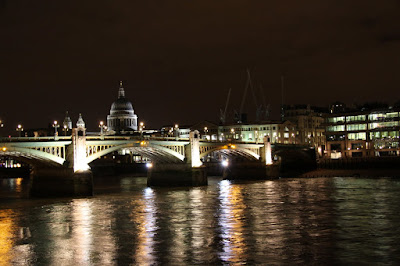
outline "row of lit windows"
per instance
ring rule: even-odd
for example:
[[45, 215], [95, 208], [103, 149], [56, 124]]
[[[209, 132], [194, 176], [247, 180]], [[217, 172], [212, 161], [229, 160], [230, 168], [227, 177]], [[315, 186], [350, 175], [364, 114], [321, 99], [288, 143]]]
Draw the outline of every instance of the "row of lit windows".
[[[332, 117], [328, 118], [328, 122], [331, 123], [340, 123], [349, 122], [366, 121], [367, 116], [365, 115], [354, 115], [352, 116], [348, 116]], [[368, 120], [371, 121], [377, 121], [385, 119], [397, 118], [400, 117], [399, 112], [392, 112], [388, 113], [368, 114]]]
[[[369, 129], [383, 128], [388, 127], [395, 127], [399, 126], [399, 121], [388, 121], [390, 122], [369, 123], [368, 126]], [[367, 130], [367, 124], [348, 124], [350, 125], [346, 125], [346, 130], [348, 131], [352, 131]], [[330, 132], [345, 131], [345, 125], [337, 125], [333, 126], [328, 126], [326, 130]]]
[[348, 135], [348, 139], [351, 140], [366, 140], [366, 133], [364, 132], [361, 132], [357, 133], [349, 133]]
[[390, 121], [388, 122], [371, 123], [369, 125], [369, 129], [372, 129], [386, 127], [394, 127], [399, 126], [399, 121]]
[[399, 138], [399, 131], [380, 131], [378, 132], [370, 132], [370, 139], [372, 140], [386, 138]]
[[374, 144], [374, 148], [377, 149], [386, 149], [395, 148], [399, 148], [399, 142], [384, 142], [378, 143], [379, 142], [375, 143]]
[[[399, 138], [399, 131], [382, 131], [380, 132], [371, 132], [370, 131], [369, 136], [371, 140], [377, 140], [387, 138]], [[357, 133], [348, 133], [347, 136], [348, 140], [366, 140], [367, 135], [366, 132], [359, 132]], [[345, 135], [330, 135], [332, 136], [328, 136], [328, 140], [332, 141], [336, 141], [343, 140]]]
[[[277, 127], [275, 126], [270, 127], [268, 126], [269, 127], [252, 128], [253, 127], [243, 128], [231, 128], [225, 127], [221, 129], [221, 132], [232, 132], [232, 130], [235, 132], [254, 131], [258, 131], [257, 130], [263, 131], [272, 129], [273, 130], [277, 130]], [[295, 130], [295, 127], [292, 127], [290, 130], [288, 127], [284, 127], [284, 130], [287, 131], [291, 130]], [[282, 130], [282, 127], [278, 127], [278, 130]]]
[[362, 130], [366, 130], [367, 128], [367, 124], [351, 124], [346, 126], [347, 131], [353, 131]]
[[355, 116], [350, 116], [332, 117], [328, 118], [328, 122], [331, 123], [339, 123], [350, 122], [361, 121], [365, 121], [366, 119], [366, 115], [353, 115]]
[[392, 112], [390, 113], [386, 113], [370, 114], [368, 117], [369, 120], [372, 121], [387, 119], [400, 117], [398, 112]]
[[335, 126], [328, 126], [326, 130], [329, 131], [345, 131], [345, 126], [343, 125], [337, 125]]

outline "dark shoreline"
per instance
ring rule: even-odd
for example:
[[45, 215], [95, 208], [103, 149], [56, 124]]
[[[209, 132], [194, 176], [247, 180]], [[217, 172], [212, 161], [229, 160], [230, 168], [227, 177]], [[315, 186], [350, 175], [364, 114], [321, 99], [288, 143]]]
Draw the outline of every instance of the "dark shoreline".
[[301, 174], [299, 177], [307, 178], [322, 177], [372, 177], [370, 178], [377, 177], [385, 177], [400, 178], [400, 169], [392, 169], [372, 168], [365, 169], [318, 169]]

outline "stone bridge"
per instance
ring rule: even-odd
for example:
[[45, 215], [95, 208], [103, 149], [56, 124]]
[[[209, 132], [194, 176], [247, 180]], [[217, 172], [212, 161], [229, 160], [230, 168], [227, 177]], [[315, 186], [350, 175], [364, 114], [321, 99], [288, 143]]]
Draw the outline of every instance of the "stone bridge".
[[[74, 166], [74, 172], [89, 169], [88, 164], [97, 159], [111, 153], [121, 150], [126, 150], [143, 156], [149, 158], [152, 162], [169, 163], [189, 163], [194, 167], [202, 166], [201, 159], [213, 152], [220, 152], [228, 156], [232, 154], [242, 156], [252, 160], [259, 160], [265, 158], [264, 149], [264, 144], [235, 143], [225, 142], [213, 142], [196, 139], [193, 131], [193, 137], [189, 139], [159, 138], [150, 138], [111, 136], [83, 136], [79, 143], [78, 139], [74, 142], [73, 140], [74, 136], [60, 137], [40, 137], [32, 138], [28, 137], [12, 138], [8, 138], [0, 143], [0, 156], [10, 156], [33, 165], [48, 165], [49, 167]], [[78, 162], [76, 157], [80, 157]]]
[[[213, 153], [218, 153], [225, 159], [234, 156], [242, 156], [249, 162], [253, 161], [264, 173], [267, 166], [273, 164], [272, 155], [279, 153], [273, 150], [268, 137], [264, 138], [264, 143], [260, 144], [255, 143], [206, 141], [201, 139], [198, 131], [190, 132], [188, 139], [159, 138], [155, 137], [150, 138], [123, 136], [86, 136], [85, 127], [73, 128], [71, 136], [38, 137], [34, 138], [24, 137], [3, 139], [0, 143], [0, 156], [8, 156], [33, 165], [31, 194], [39, 196], [48, 195], [52, 196], [67, 195], [91, 195], [93, 191], [92, 184], [92, 176], [89, 163], [108, 154], [118, 151], [123, 150], [149, 158], [154, 166], [149, 170], [148, 179], [148, 185], [207, 185], [207, 175], [201, 159]], [[254, 165], [246, 167], [254, 168]]]

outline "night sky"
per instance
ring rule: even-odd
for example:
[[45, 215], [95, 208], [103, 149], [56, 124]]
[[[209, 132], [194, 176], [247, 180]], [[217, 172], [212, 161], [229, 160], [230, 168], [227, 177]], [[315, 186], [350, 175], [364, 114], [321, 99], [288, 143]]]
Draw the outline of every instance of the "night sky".
[[[181, 0], [123, 0], [119, 1], [103, 0], [65, 1], [0, 0], [0, 77], [1, 101], [0, 118], [5, 121], [5, 131], [13, 131], [19, 122], [26, 128], [45, 127], [54, 120], [62, 121], [66, 110], [70, 111], [74, 124], [80, 111], [90, 131], [98, 130], [99, 120], [106, 120], [111, 104], [117, 97], [119, 80], [123, 81], [127, 98], [131, 100], [140, 121], [144, 121], [149, 129], [172, 123], [189, 124], [205, 120], [218, 121], [219, 109], [224, 106], [229, 88], [233, 88], [229, 111], [239, 108], [246, 81], [246, 68], [250, 69], [257, 88], [262, 85], [267, 103], [271, 104], [272, 118], [278, 118], [281, 99], [280, 76], [285, 75], [284, 103], [288, 104], [305, 103], [322, 106], [338, 100], [348, 104], [375, 101], [393, 102], [400, 99], [400, 1], [352, 0], [271, 1], [265, 0]], [[251, 115], [256, 111], [252, 107], [253, 100], [249, 91], [245, 110]]]

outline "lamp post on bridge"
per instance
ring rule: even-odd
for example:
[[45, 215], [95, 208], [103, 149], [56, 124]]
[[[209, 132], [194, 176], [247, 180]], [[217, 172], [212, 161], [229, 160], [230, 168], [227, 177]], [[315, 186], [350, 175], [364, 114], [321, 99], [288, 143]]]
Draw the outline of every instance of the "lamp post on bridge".
[[103, 121], [100, 121], [99, 127], [100, 129], [100, 136], [103, 141], [104, 138], [104, 131], [106, 128], [106, 126], [105, 126]]
[[69, 131], [68, 126], [64, 124], [62, 131], [63, 130], [64, 131], [64, 135], [66, 136], [68, 131]]
[[56, 120], [53, 122], [53, 126], [55, 130], [55, 135], [54, 136], [56, 141], [58, 138], [58, 133], [57, 128], [60, 126]]
[[178, 140], [179, 136], [179, 125], [177, 124], [176, 123], [174, 127], [175, 139]]
[[140, 122], [139, 127], [140, 136], [142, 139], [143, 135], [143, 131], [145, 127], [144, 124], [144, 122]]
[[21, 124], [18, 124], [16, 130], [18, 133], [19, 137], [21, 137], [21, 133], [23, 130], [23, 128]]
[[[0, 118], [0, 128], [1, 130], [4, 126], [4, 124], [2, 120]], [[0, 136], [1, 138], [1, 133]]]
[[207, 141], [208, 140], [207, 135], [208, 131], [208, 127], [204, 127], [204, 137]]

